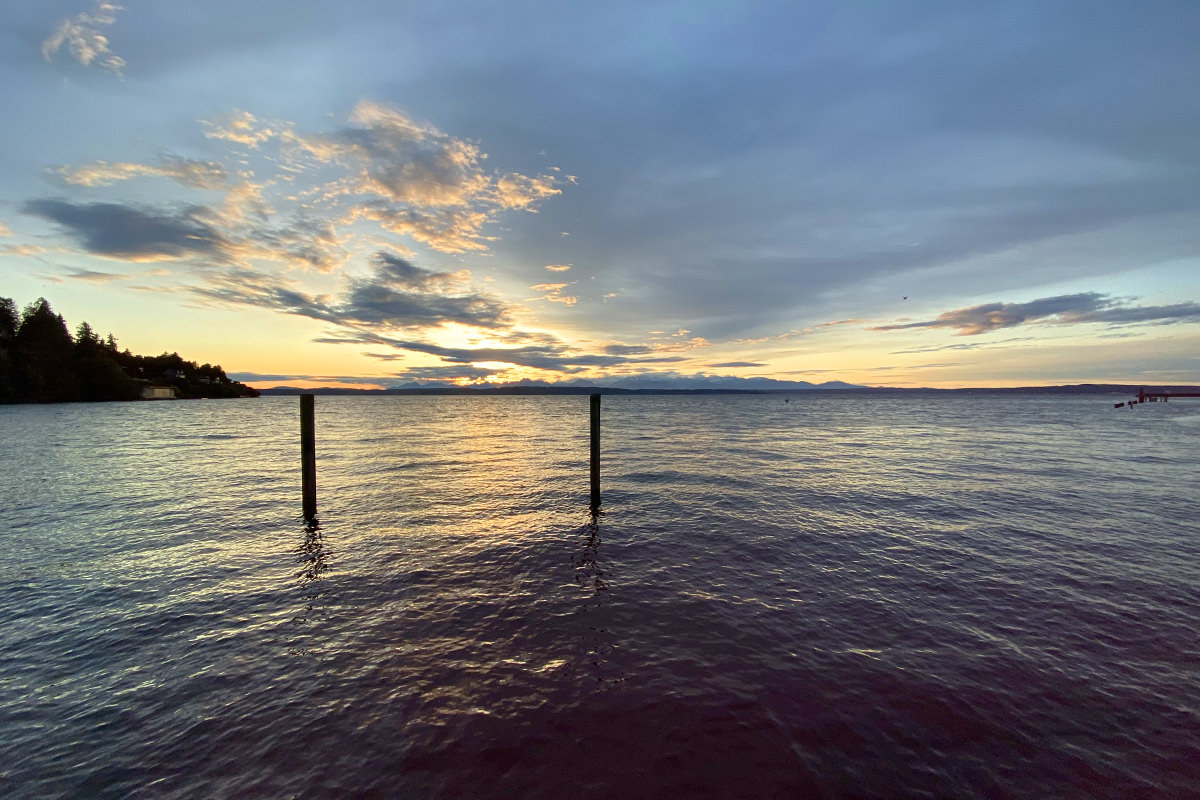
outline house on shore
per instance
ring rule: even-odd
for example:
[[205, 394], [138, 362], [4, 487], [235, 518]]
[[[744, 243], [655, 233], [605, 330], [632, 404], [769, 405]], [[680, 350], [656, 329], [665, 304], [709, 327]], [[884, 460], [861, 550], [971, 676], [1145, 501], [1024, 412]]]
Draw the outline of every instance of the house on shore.
[[146, 400], [165, 400], [176, 399], [175, 387], [171, 386], [153, 385], [144, 385], [141, 390], [141, 399]]

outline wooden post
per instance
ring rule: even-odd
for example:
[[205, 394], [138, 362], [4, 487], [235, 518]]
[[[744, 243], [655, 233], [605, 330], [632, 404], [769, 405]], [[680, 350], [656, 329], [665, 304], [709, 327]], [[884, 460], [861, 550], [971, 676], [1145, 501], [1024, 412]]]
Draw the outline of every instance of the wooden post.
[[591, 496], [591, 508], [593, 515], [598, 513], [601, 499], [600, 492], [600, 415], [601, 395], [593, 392], [590, 396], [590, 474]]
[[301, 436], [303, 513], [305, 520], [314, 520], [316, 515], [316, 475], [315, 452], [314, 394], [300, 394]]

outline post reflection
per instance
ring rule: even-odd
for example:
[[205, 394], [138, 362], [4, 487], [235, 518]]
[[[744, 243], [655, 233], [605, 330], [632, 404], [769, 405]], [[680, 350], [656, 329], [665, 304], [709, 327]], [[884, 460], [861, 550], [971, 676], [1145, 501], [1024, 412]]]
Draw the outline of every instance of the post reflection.
[[574, 560], [576, 582], [582, 585], [591, 585], [595, 592], [607, 591], [609, 587], [604, 578], [605, 574], [598, 561], [601, 541], [599, 519], [602, 513], [597, 505], [592, 505], [588, 523], [584, 524], [583, 531], [585, 540], [582, 548]]
[[600, 557], [601, 537], [599, 518], [602, 514], [597, 506], [593, 505], [587, 523], [582, 527], [583, 541], [582, 546], [573, 559], [576, 583], [591, 590], [591, 600], [584, 611], [586, 622], [584, 665], [599, 685], [612, 687], [623, 683], [627, 677], [613, 661], [618, 649], [610, 626], [611, 610], [606, 608], [611, 599], [608, 595], [610, 588], [607, 572]]
[[301, 568], [293, 575], [300, 580], [299, 586], [303, 592], [304, 607], [294, 619], [298, 622], [306, 622], [314, 609], [316, 601], [325, 591], [317, 587], [329, 567], [330, 551], [326, 545], [319, 521], [314, 517], [305, 520], [304, 539], [293, 552], [298, 556], [297, 562]]

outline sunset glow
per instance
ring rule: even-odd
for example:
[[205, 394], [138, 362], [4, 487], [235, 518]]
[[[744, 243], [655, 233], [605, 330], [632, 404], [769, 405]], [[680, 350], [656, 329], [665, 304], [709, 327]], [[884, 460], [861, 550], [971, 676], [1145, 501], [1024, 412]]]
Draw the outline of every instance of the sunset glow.
[[909, 4], [884, 8], [818, 4], [675, 6], [457, 3], [423, 13], [378, 2], [213, 4], [198, 28], [185, 3], [118, 4], [80, 0], [3, 10], [3, 104], [9, 111], [0, 166], [0, 293], [23, 305], [43, 295], [73, 324], [84, 320], [137, 352], [178, 351], [256, 386], [388, 387], [532, 381], [633, 385], [649, 380], [685, 387], [716, 378], [945, 387], [1101, 382], [1200, 383], [1200, 256], [1196, 234], [1200, 193], [1193, 133], [1200, 124], [1195, 4]]

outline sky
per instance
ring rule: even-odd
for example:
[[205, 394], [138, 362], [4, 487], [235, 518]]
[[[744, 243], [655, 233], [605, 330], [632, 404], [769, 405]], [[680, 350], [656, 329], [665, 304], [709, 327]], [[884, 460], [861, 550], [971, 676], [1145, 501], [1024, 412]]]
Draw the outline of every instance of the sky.
[[531, 381], [621, 385], [785, 385], [798, 381], [942, 388], [1090, 383], [1200, 384], [1200, 5], [1195, 0], [982, 2], [972, 0], [660, 2], [405, 2], [393, 0], [124, 1], [0, 3], [0, 294], [22, 306], [44, 295], [72, 326], [84, 321], [140, 355], [174, 351], [257, 386], [393, 386]]

